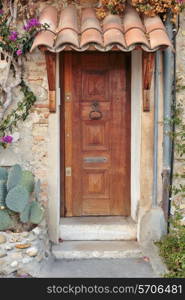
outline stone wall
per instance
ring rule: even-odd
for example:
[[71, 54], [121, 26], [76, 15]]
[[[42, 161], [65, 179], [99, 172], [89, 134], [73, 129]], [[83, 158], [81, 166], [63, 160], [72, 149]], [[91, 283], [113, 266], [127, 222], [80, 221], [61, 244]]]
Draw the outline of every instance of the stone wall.
[[[177, 61], [177, 79], [178, 85], [183, 86], [185, 86], [185, 12], [183, 12], [180, 17], [180, 28], [177, 37], [177, 49], [176, 53]], [[176, 155], [175, 154], [174, 173], [185, 174], [185, 169], [184, 158], [180, 158]], [[183, 103], [184, 111], [183, 118], [185, 121], [185, 89], [182, 89], [177, 92], [177, 103], [181, 102], [180, 101]], [[182, 209], [184, 209], [184, 215], [185, 213], [185, 199], [181, 195], [177, 195], [175, 198]], [[185, 184], [183, 179], [178, 178], [174, 178], [174, 185], [178, 185], [180, 183]], [[185, 223], [185, 219], [184, 217], [184, 221]]]
[[47, 259], [50, 253], [49, 250], [49, 243], [47, 235], [47, 231], [43, 221], [43, 224], [36, 227], [29, 232], [25, 232], [15, 233], [8, 231], [4, 232], [0, 232], [0, 277], [5, 276], [9, 277], [11, 273], [16, 272], [15, 276], [18, 275], [22, 276], [28, 274], [34, 277], [38, 276], [43, 259]]

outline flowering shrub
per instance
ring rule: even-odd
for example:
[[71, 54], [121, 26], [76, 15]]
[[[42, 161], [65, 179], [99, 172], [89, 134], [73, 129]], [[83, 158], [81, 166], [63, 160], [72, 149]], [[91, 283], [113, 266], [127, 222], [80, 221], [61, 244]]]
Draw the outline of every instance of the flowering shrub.
[[[28, 2], [20, 1], [0, 1], [0, 59], [4, 59], [6, 69], [5, 76], [0, 81], [0, 145], [6, 148], [8, 144], [11, 144], [14, 140], [10, 134], [19, 121], [24, 121], [27, 117], [32, 106], [36, 102], [36, 97], [32, 91], [28, 87], [23, 79], [23, 70], [22, 66], [23, 62], [22, 58], [31, 48], [34, 37], [39, 31], [47, 29], [49, 26], [46, 24], [42, 25], [36, 18], [31, 18], [26, 21], [24, 19], [24, 25], [21, 30], [17, 25], [17, 21], [20, 17], [20, 9], [24, 3], [24, 8]], [[5, 113], [13, 101], [13, 88], [19, 87], [24, 96], [23, 100], [17, 104], [17, 108], [13, 110], [5, 116]], [[12, 81], [8, 80], [9, 76], [12, 76]], [[19, 4], [19, 6], [15, 5]]]
[[153, 16], [162, 14], [165, 19], [166, 16], [166, 14], [170, 9], [173, 16], [173, 19], [175, 19], [178, 14], [185, 8], [185, 0], [162, 0], [158, 1], [154, 0], [132, 0], [132, 4], [136, 9], [139, 13], [142, 13], [148, 16]]
[[11, 26], [9, 25], [8, 24], [8, 15], [4, 13], [2, 9], [0, 11], [0, 47], [15, 57], [20, 56], [24, 54], [30, 50], [33, 40], [34, 37], [37, 32], [48, 28], [47, 24], [42, 25], [37, 19], [31, 19], [27, 21], [26, 25], [24, 25], [22, 34], [18, 33], [18, 31], [16, 30], [11, 30]]
[[[149, 16], [162, 15], [164, 19], [165, 18], [168, 11], [171, 10], [171, 12], [173, 16], [173, 20], [175, 20], [176, 16], [185, 8], [185, 0], [159, 0], [161, 1], [155, 0], [132, 0], [131, 3], [133, 7], [135, 7], [138, 12], [145, 15]], [[126, 0], [101, 0], [99, 6], [97, 10], [97, 14], [100, 19], [103, 19], [109, 12], [113, 14], [121, 14], [123, 13], [125, 8]]]
[[103, 19], [107, 14], [109, 12], [113, 14], [122, 14], [124, 12], [125, 8], [125, 6], [126, 0], [102, 0], [100, 6], [97, 10], [97, 16], [101, 19]]

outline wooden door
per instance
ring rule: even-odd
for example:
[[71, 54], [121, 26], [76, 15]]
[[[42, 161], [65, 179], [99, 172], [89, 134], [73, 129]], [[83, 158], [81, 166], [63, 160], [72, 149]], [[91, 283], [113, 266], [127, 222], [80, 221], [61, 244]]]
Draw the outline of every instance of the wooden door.
[[61, 59], [62, 63], [62, 73], [63, 101], [61, 117], [61, 132], [63, 132], [61, 144], [63, 156], [61, 166], [64, 170], [62, 178], [62, 185], [64, 185], [64, 192], [63, 197], [64, 201], [63, 211], [63, 215], [68, 216], [99, 215], [121, 215], [126, 216], [130, 215], [130, 55], [121, 53], [86, 53], [81, 54], [77, 53], [64, 53]]

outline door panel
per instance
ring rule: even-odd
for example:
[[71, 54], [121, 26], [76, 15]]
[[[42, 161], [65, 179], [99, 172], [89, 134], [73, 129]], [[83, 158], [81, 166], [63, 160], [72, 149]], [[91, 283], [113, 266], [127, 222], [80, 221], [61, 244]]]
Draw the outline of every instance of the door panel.
[[[126, 216], [130, 214], [130, 55], [119, 53], [85, 53], [81, 54], [75, 53], [65, 53], [62, 58], [64, 62], [63, 79], [64, 92], [65, 128], [65, 149], [64, 158], [66, 170], [65, 179], [65, 215], [70, 216], [93, 215], [122, 215]], [[70, 94], [72, 98], [67, 100], [66, 94]]]

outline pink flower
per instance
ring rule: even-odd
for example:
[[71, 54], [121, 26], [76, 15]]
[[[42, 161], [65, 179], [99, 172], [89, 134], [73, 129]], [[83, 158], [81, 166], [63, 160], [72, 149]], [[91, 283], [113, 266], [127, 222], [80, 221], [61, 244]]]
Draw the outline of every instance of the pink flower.
[[30, 28], [31, 30], [31, 28], [40, 26], [41, 24], [37, 19], [33, 18], [33, 19], [28, 20], [27, 24], [24, 26], [24, 30], [29, 31]]
[[16, 52], [17, 56], [23, 55], [21, 54], [23, 53], [21, 49], [18, 49]]
[[1, 138], [0, 137], [0, 142], [4, 143], [11, 144], [13, 140], [13, 137], [8, 135], [6, 136], [5, 136]]
[[10, 40], [15, 41], [16, 41], [18, 37], [18, 33], [15, 31], [11, 32], [11, 33], [9, 37]]
[[0, 9], [0, 16], [4, 14], [2, 13], [4, 13], [2, 9]]

